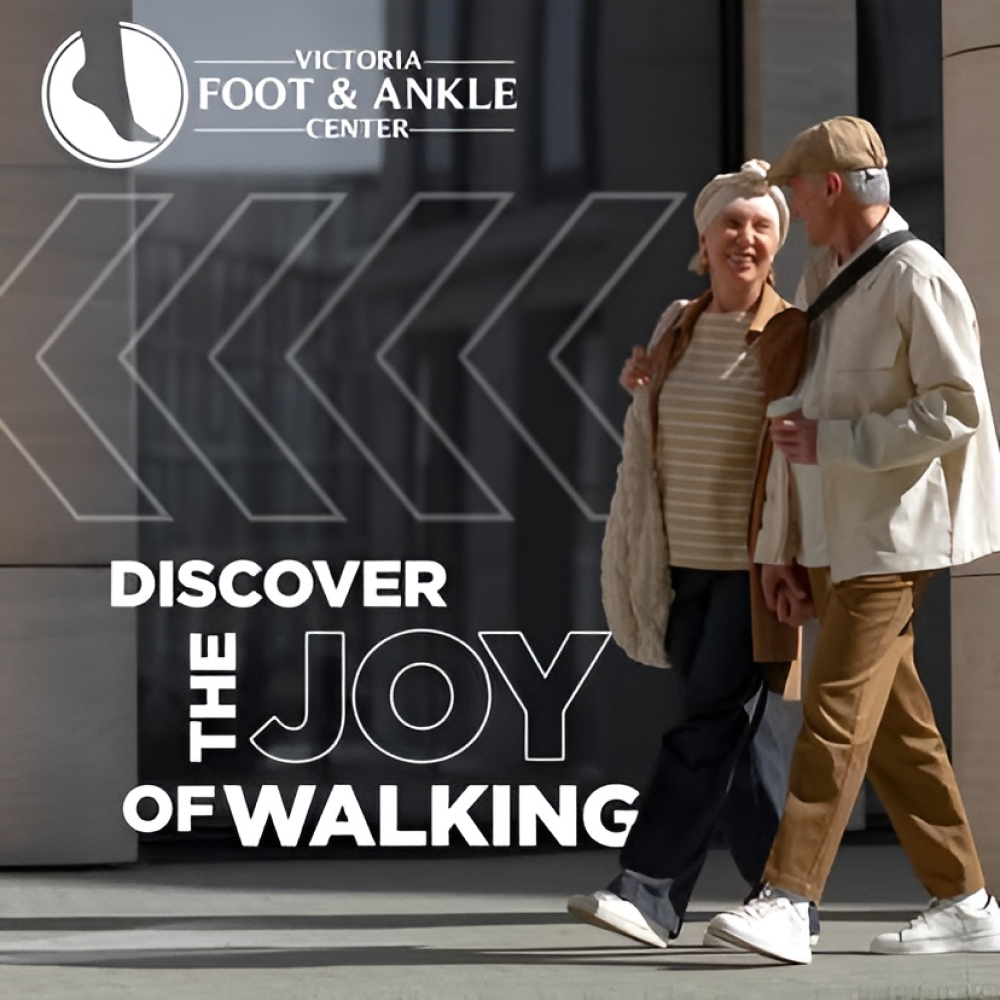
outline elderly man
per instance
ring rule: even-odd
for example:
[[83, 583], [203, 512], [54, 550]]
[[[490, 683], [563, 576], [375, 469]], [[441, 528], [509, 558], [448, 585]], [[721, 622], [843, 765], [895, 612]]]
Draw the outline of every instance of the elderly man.
[[[810, 363], [797, 393], [801, 408], [771, 422], [775, 448], [757, 551], [768, 605], [784, 620], [795, 620], [806, 597], [791, 564], [805, 565], [822, 627], [803, 697], [804, 723], [794, 750], [787, 803], [764, 873], [765, 887], [756, 900], [710, 921], [709, 933], [742, 948], [798, 964], [811, 961], [807, 901], [819, 901], [865, 771], [883, 801], [902, 845], [934, 903], [903, 930], [875, 937], [873, 952], [899, 954], [1000, 950], [1000, 909], [984, 887], [983, 873], [950, 762], [914, 665], [912, 615], [932, 571], [1000, 551], [1000, 455], [982, 367], [975, 311], [960, 278], [936, 251], [916, 238], [905, 242], [906, 223], [890, 206], [885, 150], [874, 128], [862, 119], [843, 117], [823, 122], [796, 137], [769, 173], [769, 180], [791, 187], [793, 213], [802, 219], [809, 243], [825, 249], [807, 267], [799, 297], [811, 303], [841, 274], [840, 295], [809, 327]], [[878, 243], [860, 280], [848, 269]]]

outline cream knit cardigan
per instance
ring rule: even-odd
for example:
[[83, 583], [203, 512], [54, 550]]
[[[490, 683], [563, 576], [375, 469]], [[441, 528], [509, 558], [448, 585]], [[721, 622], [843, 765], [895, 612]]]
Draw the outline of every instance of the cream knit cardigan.
[[[618, 468], [616, 485], [608, 516], [602, 548], [601, 571], [602, 597], [606, 618], [616, 642], [632, 660], [653, 666], [669, 668], [664, 645], [669, 608], [673, 595], [670, 583], [669, 558], [662, 503], [655, 462], [653, 417], [646, 390], [638, 390], [628, 409], [624, 422], [622, 459]], [[689, 301], [680, 299], [671, 304], [660, 318], [650, 342], [650, 349], [677, 320]]]

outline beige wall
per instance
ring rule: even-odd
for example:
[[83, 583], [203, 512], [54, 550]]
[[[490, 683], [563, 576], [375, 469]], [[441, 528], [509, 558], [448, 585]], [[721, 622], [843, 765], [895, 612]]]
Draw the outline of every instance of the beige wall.
[[[0, 866], [126, 862], [136, 857], [136, 838], [121, 818], [121, 800], [136, 780], [136, 662], [134, 617], [108, 607], [108, 561], [131, 554], [135, 527], [126, 521], [86, 521], [68, 509], [42, 475], [47, 474], [80, 515], [135, 507], [135, 491], [116, 462], [34, 360], [35, 355], [131, 231], [130, 209], [83, 219], [62, 232], [18, 277], [15, 272], [76, 193], [125, 193], [130, 182], [127, 174], [78, 164], [56, 144], [45, 126], [40, 100], [42, 74], [52, 53], [65, 38], [99, 18], [130, 19], [131, 4], [120, 0], [41, 0], [6, 6], [0, 15], [0, 274], [0, 474], [0, 765]], [[134, 392], [114, 356], [127, 341], [132, 319], [131, 277], [125, 272], [107, 284], [52, 353], [52, 364], [86, 399], [93, 416], [123, 453], [134, 452]]]
[[[947, 256], [965, 280], [977, 307], [983, 338], [983, 354], [995, 409], [1000, 401], [1000, 249], [995, 238], [1000, 226], [1000, 205], [996, 193], [997, 162], [1000, 157], [1000, 117], [996, 112], [996, 95], [1000, 90], [1000, 5], [990, 0], [943, 0], [943, 58], [945, 158], [945, 208]], [[1000, 691], [1000, 556], [955, 569], [952, 582], [953, 682], [953, 757], [990, 885], [1000, 881], [1000, 771], [1000, 727], [997, 723]]]

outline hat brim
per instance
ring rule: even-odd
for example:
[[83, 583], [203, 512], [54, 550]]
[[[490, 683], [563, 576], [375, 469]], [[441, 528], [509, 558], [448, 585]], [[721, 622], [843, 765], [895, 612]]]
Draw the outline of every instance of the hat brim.
[[773, 169], [767, 173], [767, 183], [773, 186], [784, 187], [788, 186], [792, 178], [798, 175], [797, 171], [785, 169]]

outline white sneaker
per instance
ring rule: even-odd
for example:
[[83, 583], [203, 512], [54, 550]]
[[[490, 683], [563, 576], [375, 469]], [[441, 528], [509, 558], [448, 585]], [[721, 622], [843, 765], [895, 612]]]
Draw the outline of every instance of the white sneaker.
[[[707, 928], [702, 943], [702, 947], [732, 951], [744, 950], [742, 947], [720, 937], [711, 929]], [[821, 936], [817, 933], [810, 933], [809, 938], [809, 944], [811, 948], [818, 946]]]
[[[809, 944], [813, 949], [820, 943], [820, 923], [817, 908], [810, 902], [808, 910], [809, 932]], [[705, 933], [703, 940], [703, 947], [730, 950], [741, 950], [738, 946], [717, 936], [711, 928], [711, 923]]]
[[871, 942], [871, 951], [880, 954], [927, 954], [957, 952], [1000, 952], [1000, 909], [994, 896], [989, 896], [985, 904], [980, 901], [967, 900], [957, 903], [933, 900], [928, 910], [918, 916], [900, 931], [880, 934]]
[[707, 929], [705, 943], [720, 940], [729, 944], [790, 963], [807, 964], [811, 962], [810, 931], [807, 901], [796, 902], [766, 887], [758, 897], [736, 909], [716, 916], [710, 922]]
[[632, 903], [607, 890], [600, 890], [591, 894], [570, 896], [565, 906], [571, 914], [588, 923], [626, 936], [654, 947], [667, 948], [669, 941], [669, 931], [646, 916]]

